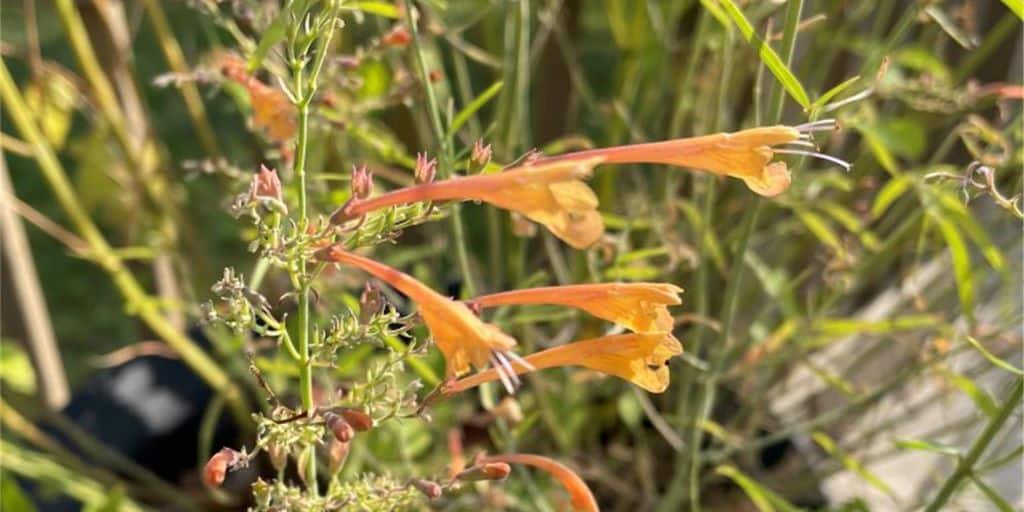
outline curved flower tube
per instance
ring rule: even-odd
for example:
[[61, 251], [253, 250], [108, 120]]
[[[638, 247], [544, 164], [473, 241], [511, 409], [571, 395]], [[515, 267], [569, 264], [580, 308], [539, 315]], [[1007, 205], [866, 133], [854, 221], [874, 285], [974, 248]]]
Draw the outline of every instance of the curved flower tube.
[[336, 211], [331, 218], [332, 223], [339, 224], [382, 208], [423, 201], [468, 200], [482, 201], [497, 207], [516, 212], [547, 227], [553, 234], [575, 248], [585, 248], [595, 242], [604, 232], [603, 222], [597, 210], [598, 198], [582, 180], [590, 176], [594, 166], [600, 162], [602, 158], [578, 158], [553, 163], [519, 167], [493, 174], [483, 174], [449, 179], [402, 188], [368, 199], [353, 199]]
[[595, 512], [599, 511], [596, 500], [589, 488], [579, 475], [563, 464], [547, 457], [529, 454], [512, 453], [489, 456], [482, 459], [482, 463], [502, 463], [526, 465], [538, 468], [550, 474], [559, 481], [569, 494], [571, 507], [574, 512]]
[[810, 133], [835, 129], [835, 120], [824, 120], [797, 126], [780, 125], [754, 128], [730, 133], [722, 133], [657, 142], [636, 144], [596, 149], [543, 158], [538, 162], [545, 163], [602, 157], [605, 163], [635, 164], [640, 163], [661, 164], [693, 168], [742, 179], [752, 191], [763, 196], [775, 196], [786, 190], [791, 182], [791, 175], [785, 163], [780, 161], [772, 161], [776, 154], [791, 154], [821, 158], [849, 170], [850, 164], [837, 158], [814, 151], [777, 146], [786, 145], [815, 148], [810, 139]]
[[[678, 340], [669, 333], [636, 333], [608, 336], [570, 343], [534, 353], [512, 362], [512, 369], [517, 375], [536, 370], [565, 366], [579, 366], [619, 377], [653, 393], [660, 393], [667, 389], [670, 377], [667, 363], [670, 358], [682, 353], [682, 347]], [[488, 369], [445, 385], [443, 392], [448, 395], [464, 391], [484, 383], [500, 379], [501, 375], [493, 369]]]
[[666, 332], [672, 330], [674, 322], [666, 306], [682, 304], [678, 296], [683, 290], [675, 285], [664, 283], [600, 283], [590, 284], [543, 287], [508, 291], [478, 297], [471, 300], [469, 304], [484, 308], [506, 305], [544, 304], [569, 306], [585, 311], [597, 317], [623, 326], [635, 332]]
[[323, 261], [346, 264], [357, 267], [389, 284], [406, 295], [418, 305], [419, 312], [429, 330], [434, 341], [446, 358], [446, 373], [450, 378], [469, 372], [471, 365], [481, 369], [492, 363], [499, 369], [496, 374], [511, 392], [518, 380], [511, 371], [510, 362], [520, 358], [511, 352], [517, 341], [493, 325], [483, 322], [464, 304], [441, 295], [421, 282], [402, 272], [375, 261], [344, 250], [340, 243], [317, 251], [317, 257]]

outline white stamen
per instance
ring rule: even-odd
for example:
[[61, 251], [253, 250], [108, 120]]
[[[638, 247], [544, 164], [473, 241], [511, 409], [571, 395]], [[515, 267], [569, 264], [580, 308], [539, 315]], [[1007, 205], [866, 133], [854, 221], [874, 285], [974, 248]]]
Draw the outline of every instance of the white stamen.
[[492, 365], [495, 369], [504, 387], [509, 394], [514, 394], [515, 389], [505, 371], [505, 369], [497, 358], [497, 352], [492, 352], [491, 361]]
[[784, 144], [786, 145], [790, 145], [806, 147], [816, 149], [820, 148], [816, 144], [811, 141], [807, 140], [799, 140], [790, 142]]
[[533, 365], [523, 358], [517, 354], [511, 351], [505, 353], [505, 356], [509, 358], [512, 361], [523, 367], [527, 371], [534, 371], [537, 369]]
[[517, 387], [522, 383], [515, 369], [511, 364], [507, 356], [511, 352], [496, 352], [496, 355], [506, 372], [515, 387]]
[[852, 168], [852, 164], [833, 156], [817, 152], [808, 151], [793, 149], [772, 149], [776, 153], [795, 155], [810, 157], [825, 160], [844, 168], [845, 171], [849, 172]]
[[798, 131], [808, 133], [818, 131], [831, 131], [837, 129], [838, 125], [837, 121], [834, 119], [825, 119], [794, 126]]

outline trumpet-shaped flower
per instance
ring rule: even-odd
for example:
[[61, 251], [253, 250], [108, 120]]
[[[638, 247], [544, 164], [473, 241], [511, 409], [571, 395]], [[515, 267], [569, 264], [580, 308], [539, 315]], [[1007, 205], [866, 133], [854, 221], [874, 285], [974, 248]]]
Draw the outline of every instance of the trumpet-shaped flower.
[[775, 196], [786, 190], [791, 182], [790, 172], [783, 161], [772, 161], [776, 154], [793, 154], [820, 158], [841, 166], [849, 171], [850, 164], [837, 158], [810, 150], [785, 147], [777, 147], [783, 145], [816, 148], [809, 136], [812, 132], [835, 129], [835, 120], [824, 120], [794, 127], [781, 125], [754, 128], [731, 133], [719, 133], [703, 136], [596, 149], [545, 158], [540, 163], [597, 157], [603, 157], [605, 163], [653, 163], [693, 168], [742, 179], [752, 191], [764, 196]]
[[571, 509], [575, 512], [595, 512], [599, 510], [597, 503], [590, 489], [579, 475], [563, 464], [547, 457], [530, 454], [513, 453], [483, 457], [481, 464], [506, 463], [532, 466], [547, 472], [559, 481], [569, 494]]
[[576, 248], [584, 248], [596, 241], [604, 232], [603, 222], [597, 210], [598, 202], [596, 195], [582, 180], [588, 177], [601, 158], [582, 158], [541, 165], [523, 166], [495, 174], [477, 175], [419, 184], [367, 199], [353, 199], [332, 215], [332, 222], [341, 223], [381, 208], [423, 201], [476, 200], [519, 213], [534, 221], [544, 225], [556, 236]]
[[[651, 392], [659, 393], [667, 389], [669, 378], [668, 359], [682, 353], [682, 345], [669, 332], [656, 333], [633, 333], [603, 337], [570, 343], [534, 353], [512, 362], [512, 370], [519, 374], [541, 369], [566, 366], [580, 366], [624, 379]], [[493, 369], [489, 369], [447, 384], [444, 390], [445, 394], [453, 394], [503, 377]]]
[[317, 254], [321, 260], [355, 266], [391, 285], [417, 303], [421, 317], [428, 328], [435, 343], [445, 356], [447, 376], [453, 377], [466, 373], [472, 366], [483, 368], [492, 363], [499, 369], [498, 374], [507, 388], [511, 389], [518, 380], [511, 370], [510, 362], [520, 359], [510, 351], [516, 344], [515, 339], [501, 331], [496, 326], [483, 322], [464, 304], [442, 296], [421, 282], [404, 273], [375, 261], [346, 251], [338, 244], [320, 250]]
[[678, 294], [683, 290], [675, 285], [665, 283], [602, 283], [592, 284], [545, 287], [508, 291], [474, 298], [470, 303], [484, 308], [505, 305], [540, 304], [562, 305], [581, 309], [595, 316], [623, 326], [635, 332], [666, 332], [672, 330], [673, 320], [666, 306], [681, 304]]

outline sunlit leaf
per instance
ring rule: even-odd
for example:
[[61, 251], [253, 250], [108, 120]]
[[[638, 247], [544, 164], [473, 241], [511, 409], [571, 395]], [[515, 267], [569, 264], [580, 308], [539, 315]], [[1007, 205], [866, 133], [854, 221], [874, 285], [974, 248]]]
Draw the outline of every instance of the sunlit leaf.
[[449, 136], [454, 134], [478, 111], [489, 101], [499, 93], [503, 86], [503, 81], [498, 81], [484, 91], [459, 112], [454, 117], [448, 131]]
[[857, 460], [843, 451], [828, 435], [823, 432], [819, 431], [812, 433], [812, 439], [824, 450], [831, 456], [843, 464], [842, 465], [862, 478], [870, 485], [883, 492], [891, 497], [895, 496], [894, 491], [882, 480], [871, 472]]
[[960, 232], [952, 222], [940, 215], [932, 215], [931, 219], [943, 237], [950, 252], [954, 275], [961, 304], [965, 314], [973, 316], [974, 292], [974, 279], [971, 258], [965, 242]]
[[979, 352], [994, 365], [1017, 375], [1024, 376], [1024, 371], [1005, 361], [999, 358], [986, 349], [978, 340], [970, 336], [965, 336], [966, 340]]
[[874, 218], [878, 218], [882, 216], [894, 202], [904, 195], [910, 188], [913, 183], [912, 178], [905, 175], [893, 177], [881, 188], [876, 196], [871, 208], [871, 213]]
[[756, 50], [761, 60], [795, 101], [806, 109], [810, 106], [809, 98], [804, 87], [773, 49], [759, 37], [751, 24], [736, 4], [731, 0], [719, 0], [719, 2], [743, 36]]
[[774, 512], [777, 510], [783, 512], [795, 512], [801, 510], [790, 503], [772, 491], [738, 470], [737, 468], [731, 465], [723, 465], [715, 468], [716, 473], [727, 477], [737, 484], [760, 512]]
[[972, 400], [977, 408], [990, 417], [997, 415], [999, 411], [999, 407], [993, 398], [973, 381], [967, 377], [958, 373], [951, 371], [945, 371], [944, 376], [955, 386]]
[[914, 439], [896, 440], [896, 446], [905, 449], [930, 452], [944, 455], [955, 456], [960, 456], [960, 451], [957, 447], [933, 442], [925, 440]]

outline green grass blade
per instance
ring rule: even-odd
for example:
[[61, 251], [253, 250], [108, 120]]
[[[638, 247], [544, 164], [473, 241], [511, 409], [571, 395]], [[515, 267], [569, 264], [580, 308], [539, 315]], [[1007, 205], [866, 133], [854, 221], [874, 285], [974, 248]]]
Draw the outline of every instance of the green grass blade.
[[500, 92], [503, 86], [503, 81], [498, 81], [493, 84], [478, 96], [468, 105], [455, 115], [449, 128], [448, 133], [449, 137], [453, 136], [473, 115]]
[[1019, 376], [1024, 376], [1024, 371], [1005, 361], [999, 358], [986, 349], [980, 342], [971, 336], [967, 336], [966, 340], [979, 352], [994, 365]]
[[1020, 18], [1024, 21], [1024, 0], [1002, 0], [1003, 4], [1011, 11]]
[[719, 2], [743, 36], [756, 50], [761, 60], [795, 101], [805, 109], [810, 108], [810, 101], [805, 89], [801, 83], [773, 49], [757, 35], [752, 25], [735, 3], [731, 0], [719, 0]]

